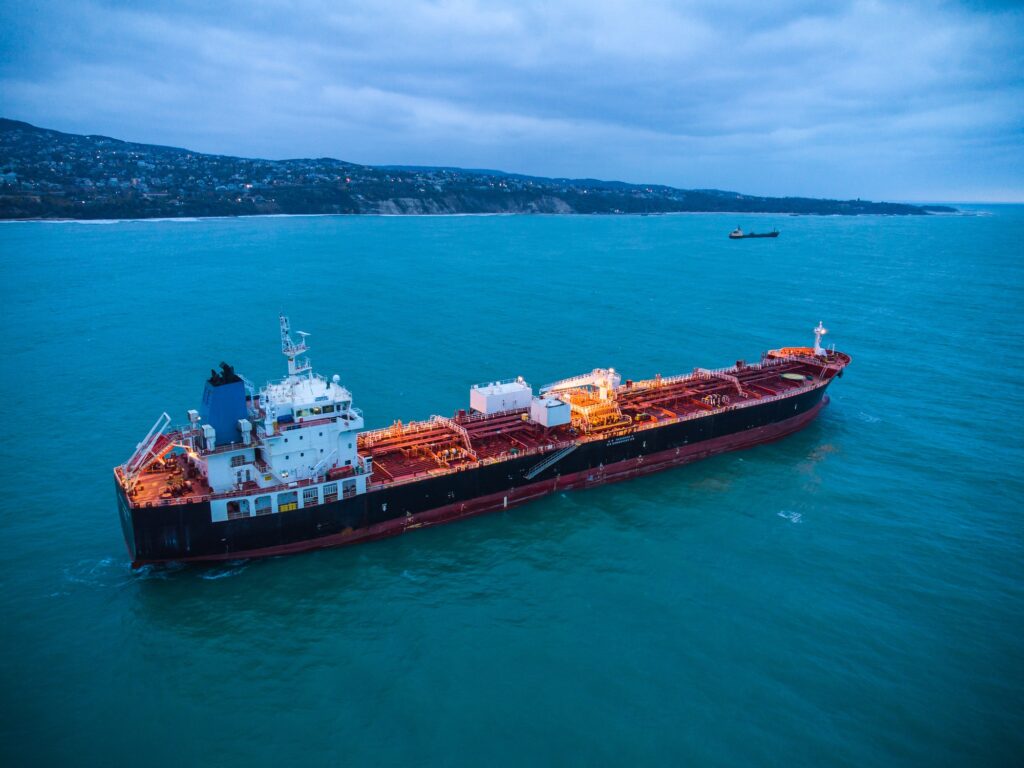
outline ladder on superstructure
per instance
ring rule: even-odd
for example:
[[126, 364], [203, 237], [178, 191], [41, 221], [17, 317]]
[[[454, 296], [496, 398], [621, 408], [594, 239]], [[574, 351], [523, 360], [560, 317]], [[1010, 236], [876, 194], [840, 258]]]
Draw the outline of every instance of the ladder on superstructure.
[[338, 453], [338, 449], [334, 448], [328, 455], [323, 458], [312, 468], [311, 475], [316, 480], [321, 474], [325, 474], [329, 471], [328, 468], [329, 463], [332, 462]]

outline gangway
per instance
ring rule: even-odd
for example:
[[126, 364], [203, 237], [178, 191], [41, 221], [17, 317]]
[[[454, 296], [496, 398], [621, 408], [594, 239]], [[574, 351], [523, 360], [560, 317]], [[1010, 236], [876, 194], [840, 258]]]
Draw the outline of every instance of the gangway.
[[529, 481], [570, 454], [580, 446], [574, 443], [550, 455], [527, 471], [524, 476]]

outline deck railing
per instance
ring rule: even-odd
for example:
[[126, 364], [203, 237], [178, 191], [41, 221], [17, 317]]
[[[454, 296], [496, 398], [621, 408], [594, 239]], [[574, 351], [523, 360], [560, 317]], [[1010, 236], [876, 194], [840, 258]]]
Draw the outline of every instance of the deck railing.
[[527, 413], [529, 408], [513, 408], [494, 412], [490, 414], [478, 413], [471, 413], [464, 417], [459, 417], [462, 424], [472, 424], [481, 421], [520, 414]]

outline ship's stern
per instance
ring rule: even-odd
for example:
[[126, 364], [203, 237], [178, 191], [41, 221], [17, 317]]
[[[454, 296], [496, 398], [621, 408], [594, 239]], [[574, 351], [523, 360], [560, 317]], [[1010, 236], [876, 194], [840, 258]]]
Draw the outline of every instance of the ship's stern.
[[137, 550], [131, 504], [121, 483], [115, 475], [115, 489], [122, 531], [132, 564], [135, 565]]

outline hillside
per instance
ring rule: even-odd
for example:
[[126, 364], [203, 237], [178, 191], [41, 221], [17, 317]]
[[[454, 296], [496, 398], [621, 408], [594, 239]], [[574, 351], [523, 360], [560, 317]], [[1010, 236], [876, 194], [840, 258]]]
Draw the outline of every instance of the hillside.
[[881, 214], [918, 215], [954, 209], [862, 201], [759, 197], [715, 190], [691, 190], [584, 179], [551, 179], [484, 170], [404, 166], [365, 166], [330, 158], [269, 160], [196, 153], [186, 149], [127, 142], [107, 137], [67, 134], [0, 117], [0, 219], [41, 218], [101, 219], [272, 214], [403, 214], [504, 213], [604, 214], [720, 211], [816, 214]]

